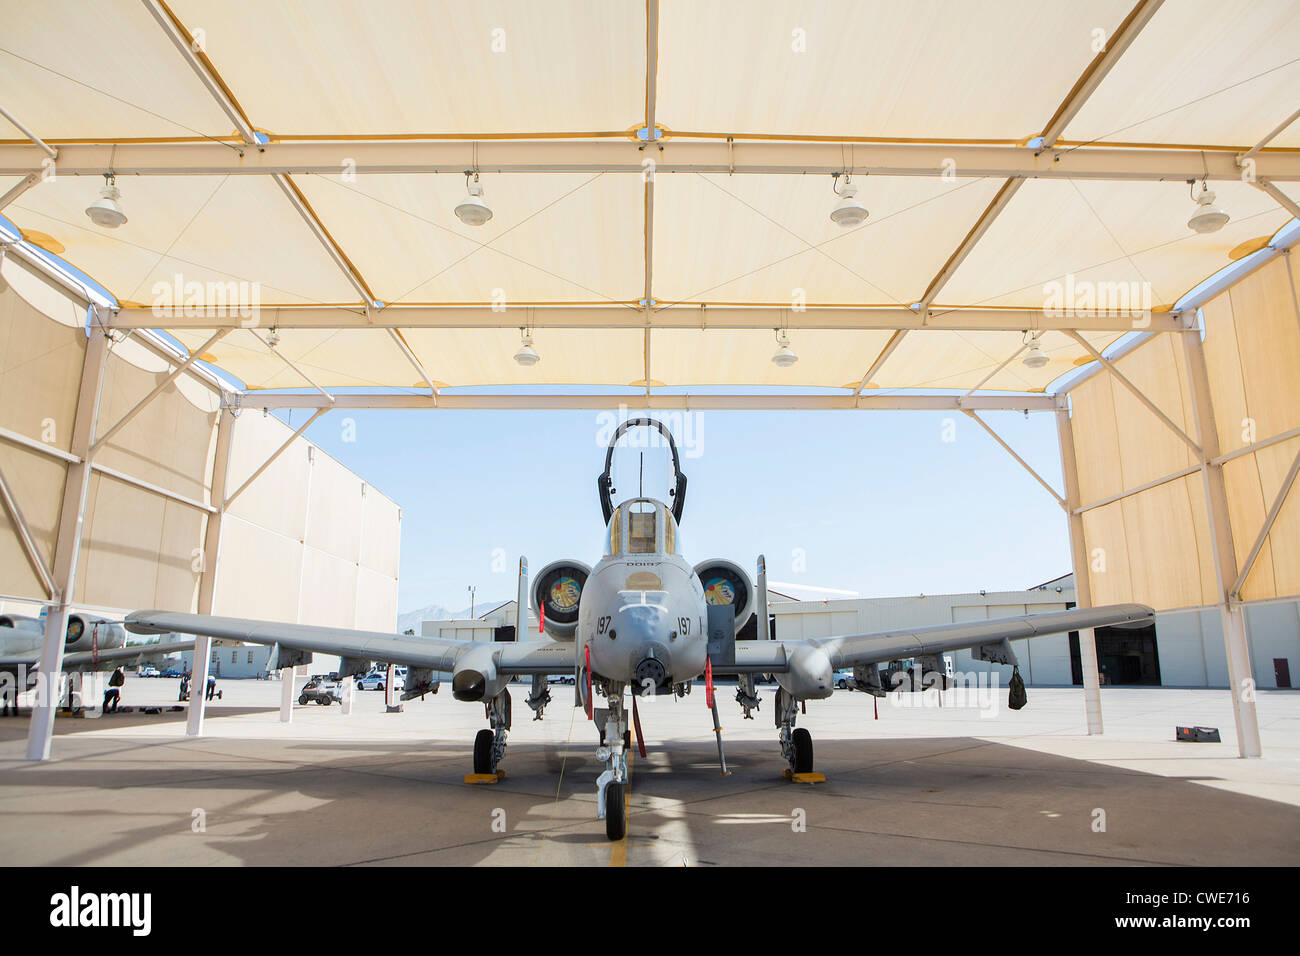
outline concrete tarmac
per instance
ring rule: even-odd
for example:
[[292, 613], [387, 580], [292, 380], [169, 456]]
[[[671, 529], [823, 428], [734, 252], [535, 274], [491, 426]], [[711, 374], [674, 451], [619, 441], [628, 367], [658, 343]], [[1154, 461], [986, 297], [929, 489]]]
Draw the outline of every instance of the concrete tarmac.
[[[26, 718], [0, 720], [0, 853], [9, 864], [108, 865], [786, 865], [1294, 865], [1300, 858], [1300, 693], [1264, 691], [1258, 697], [1265, 758], [1237, 760], [1228, 692], [1125, 687], [1102, 690], [1107, 734], [1084, 736], [1081, 690], [1030, 688], [1030, 706], [1016, 713], [1005, 709], [1005, 689], [977, 702], [932, 692], [880, 700], [847, 691], [810, 705], [800, 724], [812, 730], [821, 785], [784, 781], [767, 685], [756, 720], [744, 721], [728, 687], [719, 688], [730, 776], [721, 776], [702, 688], [683, 700], [657, 699], [640, 707], [649, 755], [633, 757], [628, 840], [610, 845], [595, 812], [595, 729], [571, 704], [572, 687], [552, 684], [554, 701], [540, 723], [523, 704], [527, 684], [513, 685], [515, 722], [500, 784], [467, 786], [473, 734], [486, 725], [482, 708], [438, 694], [388, 715], [381, 692], [357, 692], [354, 713], [345, 717], [338, 706], [295, 705], [292, 723], [279, 723], [279, 682], [223, 681], [224, 699], [210, 704], [204, 738], [184, 737], [184, 712], [59, 719], [51, 762], [33, 765], [23, 759]], [[128, 678], [123, 704], [175, 704], [176, 680]], [[1174, 725], [1188, 723], [1218, 725], [1224, 744], [1174, 743]]]

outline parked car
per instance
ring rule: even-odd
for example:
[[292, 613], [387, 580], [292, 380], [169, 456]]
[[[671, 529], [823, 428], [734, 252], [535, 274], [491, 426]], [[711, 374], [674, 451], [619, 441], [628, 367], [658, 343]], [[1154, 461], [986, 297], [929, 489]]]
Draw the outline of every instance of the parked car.
[[153, 665], [146, 664], [141, 666], [137, 672], [137, 677], [159, 677], [160, 673], [157, 667]]
[[834, 671], [833, 678], [835, 686], [839, 689], [851, 689], [854, 685], [854, 678], [852, 669], [843, 669]]
[[575, 675], [571, 673], [567, 674], [559, 675], [551, 675], [548, 679], [548, 683], [570, 684], [574, 684], [576, 680]]
[[[356, 686], [358, 690], [373, 690], [382, 691], [386, 690], [387, 671], [374, 671], [356, 680]], [[394, 683], [394, 689], [403, 690], [405, 686], [404, 674], [400, 670], [395, 672]]]
[[179, 669], [172, 666], [161, 672], [161, 677], [166, 678], [179, 678], [183, 672]]
[[304, 705], [313, 701], [318, 704], [327, 706], [332, 702], [342, 702], [341, 686], [338, 680], [326, 675], [313, 675], [299, 694], [298, 703]]

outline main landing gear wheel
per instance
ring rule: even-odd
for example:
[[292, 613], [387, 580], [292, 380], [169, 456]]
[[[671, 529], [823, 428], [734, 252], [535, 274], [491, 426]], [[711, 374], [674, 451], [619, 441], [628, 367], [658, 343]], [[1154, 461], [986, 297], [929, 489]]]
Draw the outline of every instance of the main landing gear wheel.
[[813, 772], [814, 759], [813, 744], [809, 731], [804, 728], [795, 728], [792, 733], [792, 742], [795, 750], [794, 773], [809, 773]]
[[494, 744], [494, 732], [489, 729], [481, 729], [476, 735], [474, 744], [473, 761], [475, 774], [490, 774], [494, 772], [492, 756]]
[[618, 841], [624, 839], [626, 835], [626, 811], [624, 799], [624, 783], [611, 782], [606, 786], [605, 795], [606, 814], [605, 818], [607, 838], [612, 841]]

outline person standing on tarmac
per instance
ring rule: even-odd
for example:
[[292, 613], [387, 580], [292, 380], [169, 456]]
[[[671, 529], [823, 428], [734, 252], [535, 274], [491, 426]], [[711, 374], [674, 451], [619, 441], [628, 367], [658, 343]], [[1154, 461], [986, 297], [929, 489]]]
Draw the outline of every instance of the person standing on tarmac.
[[118, 712], [121, 693], [121, 688], [124, 684], [125, 679], [124, 668], [118, 667], [109, 678], [108, 685], [109, 685], [104, 697], [103, 708], [103, 713]]

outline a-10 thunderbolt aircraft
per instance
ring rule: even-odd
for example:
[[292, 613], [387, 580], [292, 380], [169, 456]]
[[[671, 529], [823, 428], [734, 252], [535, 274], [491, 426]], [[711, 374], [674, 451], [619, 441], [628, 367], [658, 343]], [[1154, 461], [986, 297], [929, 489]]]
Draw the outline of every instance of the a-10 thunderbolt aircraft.
[[[486, 643], [157, 611], [139, 611], [126, 616], [126, 627], [140, 633], [177, 632], [277, 646], [280, 667], [309, 660], [309, 651], [341, 655], [340, 676], [364, 674], [377, 662], [408, 666], [403, 700], [435, 690], [435, 672], [452, 672], [452, 694], [457, 700], [485, 703], [490, 729], [479, 730], [473, 750], [474, 774], [494, 775], [504, 755], [511, 718], [510, 681], [517, 676], [532, 676], [532, 691], [526, 702], [539, 719], [549, 701], [549, 675], [576, 675], [576, 703], [604, 727], [597, 757], [606, 766], [598, 781], [598, 806], [611, 841], [626, 836], [624, 790], [628, 780], [629, 689], [635, 721], [637, 695], [686, 694], [703, 674], [716, 731], [718, 727], [711, 678], [719, 673], [738, 677], [737, 699], [747, 715], [759, 706], [755, 677], [770, 673], [778, 683], [773, 710], [782, 753], [793, 775], [813, 770], [812, 736], [795, 722], [801, 703], [831, 696], [834, 670], [853, 668], [856, 688], [883, 695], [879, 663], [914, 658], [925, 675], [939, 671], [939, 654], [969, 648], [979, 660], [1015, 665], [1011, 640], [1109, 625], [1140, 624], [1152, 618], [1152, 609], [1141, 605], [1114, 605], [878, 633], [800, 640], [767, 640], [766, 576], [760, 557], [755, 587], [741, 567], [721, 559], [692, 566], [677, 548], [687, 482], [669, 429], [655, 419], [635, 418], [620, 424], [610, 440], [597, 488], [607, 528], [605, 554], [593, 568], [573, 559], [553, 562], [538, 574], [532, 596], [548, 640]], [[639, 495], [614, 506], [611, 466], [615, 443], [630, 427], [656, 428], [668, 442], [675, 481], [669, 504]], [[521, 559], [516, 637], [523, 635], [528, 618], [527, 563]], [[735, 637], [756, 611], [759, 639], [736, 642]], [[606, 708], [593, 708], [596, 694], [605, 698]]]
[[[82, 613], [68, 614], [62, 670], [71, 673], [112, 670], [123, 665], [137, 663], [147, 659], [193, 649], [194, 641], [159, 644], [126, 645], [126, 632], [121, 623]], [[0, 680], [0, 694], [7, 694], [26, 689], [31, 677], [39, 671], [39, 662], [46, 622], [37, 618], [6, 614], [0, 616], [0, 675], [8, 675], [13, 684]]]

